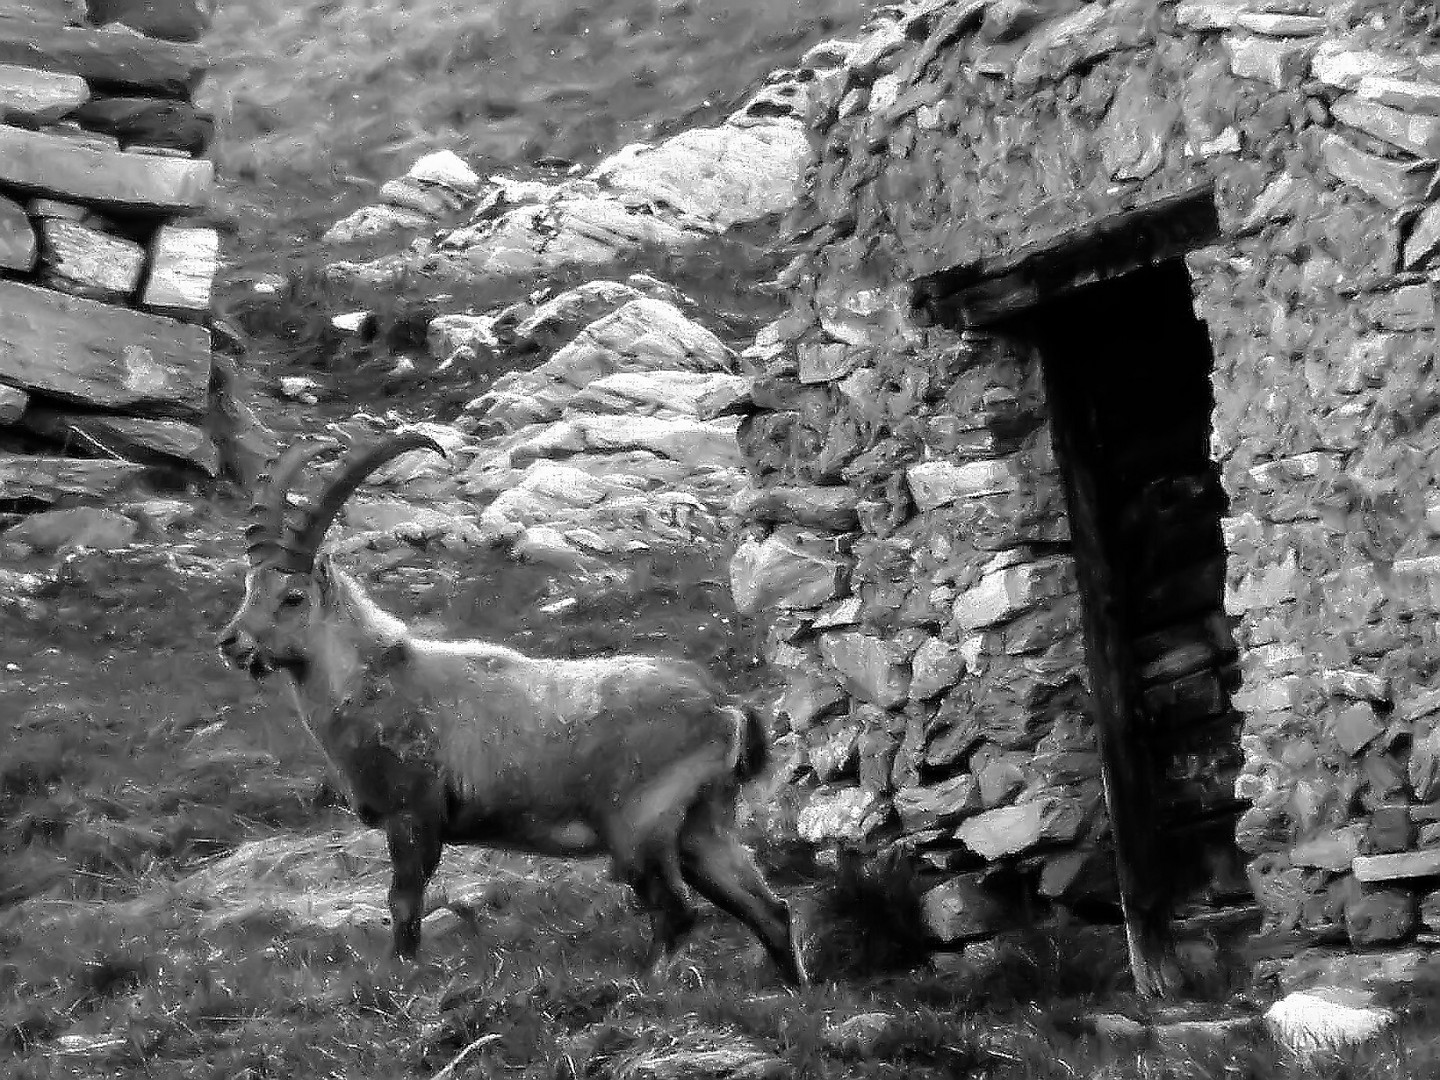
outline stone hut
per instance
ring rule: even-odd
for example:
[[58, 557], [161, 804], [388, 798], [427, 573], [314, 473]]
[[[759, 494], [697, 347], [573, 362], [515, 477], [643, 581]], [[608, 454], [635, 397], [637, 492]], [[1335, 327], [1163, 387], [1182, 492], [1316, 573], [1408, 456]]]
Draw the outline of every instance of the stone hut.
[[951, 945], [994, 932], [1027, 901], [1123, 916], [1141, 990], [1171, 986], [1170, 929], [1175, 915], [1258, 905], [1265, 934], [1283, 942], [1291, 986], [1342, 968], [1355, 978], [1411, 976], [1440, 937], [1440, 544], [1440, 381], [1433, 370], [1440, 257], [1440, 55], [1435, 8], [1427, 3], [1230, 0], [930, 0], [889, 10], [863, 43], [816, 60], [810, 123], [816, 154], [793, 226], [803, 250], [786, 275], [794, 307], [747, 351], [755, 380], [739, 435], [754, 483], [736, 502], [745, 525], [731, 569], [737, 604], [769, 615], [767, 659], [787, 677], [777, 714], [802, 837], [820, 846], [913, 852], [939, 882], [924, 898], [932, 933]]

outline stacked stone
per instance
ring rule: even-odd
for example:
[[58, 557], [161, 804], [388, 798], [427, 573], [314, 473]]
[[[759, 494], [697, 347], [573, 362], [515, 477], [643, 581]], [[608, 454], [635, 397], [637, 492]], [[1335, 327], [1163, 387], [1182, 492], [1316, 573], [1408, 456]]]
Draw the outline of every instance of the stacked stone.
[[[1182, 26], [1195, 32], [1205, 99], [1234, 109], [1205, 108], [1191, 135], [1212, 142], [1218, 172], [1231, 184], [1227, 208], [1233, 240], [1225, 250], [1194, 257], [1198, 309], [1209, 319], [1216, 347], [1214, 449], [1229, 497], [1227, 608], [1236, 619], [1245, 684], [1234, 703], [1245, 712], [1244, 769], [1235, 792], [1251, 804], [1236, 832], [1270, 928], [1365, 948], [1440, 939], [1440, 894], [1434, 891], [1440, 856], [1434, 747], [1440, 698], [1434, 691], [1435, 534], [1426, 517], [1437, 502], [1432, 394], [1440, 222], [1435, 159], [1440, 156], [1440, 53], [1423, 54], [1428, 38], [1375, 8], [1352, 15], [1262, 14], [1238, 5], [1186, 3], [1177, 12]], [[1366, 954], [1366, 967], [1393, 979], [1419, 963], [1422, 952], [1405, 947]], [[1324, 954], [1290, 964], [1324, 976]]]
[[[1080, 685], [1085, 678], [1062, 488], [1049, 449], [1044, 388], [1035, 359], [983, 334], [922, 326], [909, 309], [914, 278], [1019, 248], [1214, 178], [1225, 240], [1188, 258], [1198, 313], [1209, 322], [1215, 356], [1212, 467], [1174, 476], [1179, 508], [1166, 522], [1162, 495], [1139, 509], [1176, 540], [1210, 528], [1224, 509], [1223, 562], [1215, 538], [1174, 559], [1157, 583], [1172, 621], [1135, 642], [1152, 712], [1189, 717], [1209, 734], [1202, 753], [1176, 746], [1164, 798], [1198, 817], [1225, 815], [1227, 794], [1251, 803], [1237, 830], [1268, 925], [1371, 944], [1411, 938], [1440, 902], [1429, 890], [1440, 867], [1440, 695], [1432, 695], [1435, 550], [1425, 513], [1438, 525], [1431, 375], [1440, 226], [1435, 160], [1440, 154], [1440, 63], [1406, 11], [1379, 4], [1287, 5], [1283, 14], [1237, 0], [1039, 5], [1016, 0], [933, 1], [897, 10], [857, 48], [838, 48], [811, 92], [815, 162], [793, 226], [806, 246], [784, 279], [795, 291], [794, 308], [746, 353], [755, 376], [752, 411], [739, 431], [755, 486], [736, 501], [748, 525], [733, 566], [737, 603], [774, 613], [767, 658], [787, 672], [780, 708], [803, 835], [816, 842], [869, 845], [899, 838], [953, 877], [931, 906], [942, 924], [972, 892], [977, 877], [1007, 866], [1036, 869], [1040, 891], [1065, 898], [1099, 885], [1095, 847], [1105, 831], [1097, 763]], [[1226, 609], [1176, 606], [1175, 589], [1218, 595], [1222, 569]], [[986, 931], [984, 913], [937, 929], [954, 937]], [[1232, 896], [1219, 851], [1209, 893]]]
[[14, 0], [0, 4], [0, 388], [0, 502], [23, 505], [114, 493], [154, 465], [214, 476], [220, 463], [216, 446], [202, 424], [211, 401], [212, 373], [209, 307], [218, 256], [217, 232], [185, 221], [208, 206], [214, 166], [202, 157], [213, 135], [213, 122], [191, 100], [210, 63], [195, 41], [209, 25], [210, 8], [196, 0]]

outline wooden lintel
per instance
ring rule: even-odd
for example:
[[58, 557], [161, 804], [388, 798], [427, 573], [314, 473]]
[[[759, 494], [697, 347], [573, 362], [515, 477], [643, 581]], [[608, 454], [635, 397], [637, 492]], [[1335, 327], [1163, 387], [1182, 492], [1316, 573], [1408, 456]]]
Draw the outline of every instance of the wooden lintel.
[[1212, 181], [1073, 228], [1051, 239], [1030, 244], [1011, 253], [952, 268], [919, 278], [914, 285], [913, 306], [927, 310], [932, 321], [955, 327], [982, 327], [1086, 286], [1182, 256], [1189, 251], [1213, 243], [1221, 234]]

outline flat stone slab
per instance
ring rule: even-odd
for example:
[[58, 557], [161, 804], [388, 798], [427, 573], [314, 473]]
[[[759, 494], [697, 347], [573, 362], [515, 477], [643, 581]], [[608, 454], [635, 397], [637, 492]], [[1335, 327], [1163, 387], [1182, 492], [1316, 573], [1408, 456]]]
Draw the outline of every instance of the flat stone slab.
[[1440, 849], [1367, 856], [1357, 856], [1352, 862], [1351, 867], [1357, 879], [1363, 882], [1378, 882], [1440, 875]]
[[80, 76], [17, 65], [0, 63], [0, 119], [24, 119], [40, 124], [56, 121], [87, 101], [91, 95], [88, 85]]
[[145, 466], [123, 461], [33, 456], [0, 453], [0, 500], [33, 499], [50, 503], [67, 496], [110, 497], [145, 472]]
[[12, 282], [0, 282], [0, 380], [18, 387], [89, 404], [100, 409], [129, 411], [138, 407], [195, 419], [204, 414], [211, 362], [208, 329], [67, 294]]
[[168, 97], [189, 98], [204, 77], [211, 63], [205, 50], [196, 45], [167, 42], [126, 31], [40, 25], [20, 20], [0, 20], [0, 62], [81, 76], [94, 89], [131, 93], [155, 92]]
[[214, 165], [209, 160], [162, 157], [87, 147], [57, 136], [0, 125], [0, 182], [29, 193], [122, 210], [146, 210], [184, 214], [199, 212], [208, 205], [214, 186]]

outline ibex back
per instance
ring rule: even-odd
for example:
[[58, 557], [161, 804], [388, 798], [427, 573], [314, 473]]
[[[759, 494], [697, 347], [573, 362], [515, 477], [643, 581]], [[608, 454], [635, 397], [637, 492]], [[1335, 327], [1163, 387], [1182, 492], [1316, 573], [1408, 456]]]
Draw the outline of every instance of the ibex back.
[[807, 982], [786, 903], [774, 895], [734, 829], [739, 786], [763, 770], [768, 752], [765, 731], [754, 711], [731, 702], [696, 663], [644, 656], [578, 660], [541, 659], [482, 641], [436, 641], [415, 637], [318, 551], [326, 532], [353, 490], [381, 464], [410, 449], [443, 450], [426, 436], [410, 433], [343, 460], [310, 507], [291, 520], [286, 494], [303, 467], [327, 445], [297, 442], [277, 460], [252, 509], [245, 594], [239, 610], [217, 638], [223, 659], [257, 679], [279, 672], [305, 725], [348, 785], [353, 808], [364, 823], [385, 829], [392, 862], [390, 901], [395, 953], [413, 958], [419, 949], [424, 890], [447, 842], [566, 857], [609, 854], [617, 877], [630, 884], [652, 920], [653, 940], [644, 966], [650, 970], [672, 955], [697, 918], [687, 885], [753, 929], [791, 984]]

